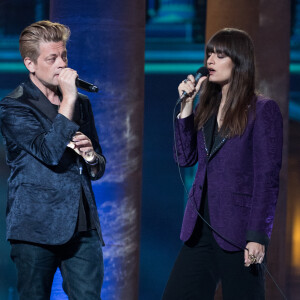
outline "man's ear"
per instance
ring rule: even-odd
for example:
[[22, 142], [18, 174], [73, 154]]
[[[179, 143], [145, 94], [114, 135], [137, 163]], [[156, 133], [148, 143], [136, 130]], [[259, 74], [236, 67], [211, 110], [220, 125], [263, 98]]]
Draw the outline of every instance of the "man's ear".
[[26, 67], [29, 71], [30, 73], [34, 73], [35, 71], [35, 66], [36, 66], [34, 62], [28, 57], [25, 57], [24, 59], [24, 63]]

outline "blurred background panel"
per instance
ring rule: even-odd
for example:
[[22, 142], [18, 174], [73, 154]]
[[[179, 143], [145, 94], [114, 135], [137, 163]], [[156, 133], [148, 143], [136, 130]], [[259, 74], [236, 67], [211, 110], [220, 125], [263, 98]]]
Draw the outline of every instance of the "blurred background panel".
[[[147, 0], [145, 13], [146, 23], [145, 74], [144, 128], [143, 149], [143, 167], [140, 257], [135, 257], [140, 262], [139, 285], [139, 300], [160, 299], [173, 264], [181, 245], [179, 234], [186, 198], [178, 173], [178, 169], [173, 160], [173, 130], [172, 123], [174, 106], [177, 99], [177, 85], [189, 74], [193, 74], [203, 64], [204, 52], [207, 0]], [[293, 300], [300, 299], [300, 145], [300, 0], [291, 0], [289, 99], [289, 114], [287, 204], [287, 235], [286, 284], [283, 288], [288, 298]], [[49, 18], [49, 0], [0, 0], [0, 98], [5, 96], [28, 76], [18, 51], [18, 36], [24, 27], [38, 20]], [[16, 300], [16, 279], [15, 268], [9, 257], [9, 246], [5, 237], [6, 181], [9, 173], [5, 163], [4, 145], [0, 135], [0, 278], [0, 300]], [[59, 273], [54, 284], [52, 299], [65, 299], [60, 284]], [[186, 186], [190, 186], [193, 179], [194, 168], [182, 170]], [[265, 51], [273, 51], [267, 47]]]

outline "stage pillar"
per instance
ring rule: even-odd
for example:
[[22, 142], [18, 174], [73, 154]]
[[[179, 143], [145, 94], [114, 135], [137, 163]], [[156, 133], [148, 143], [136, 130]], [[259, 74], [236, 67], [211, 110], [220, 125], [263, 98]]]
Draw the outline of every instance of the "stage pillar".
[[[254, 41], [257, 66], [257, 87], [259, 92], [276, 100], [280, 107], [284, 121], [284, 136], [283, 163], [280, 180], [281, 180], [280, 191], [276, 212], [274, 227], [270, 245], [268, 252], [268, 268], [282, 289], [286, 292], [286, 287], [287, 267], [289, 263], [286, 258], [288, 254], [289, 231], [287, 233], [287, 220], [286, 216], [287, 208], [287, 161], [288, 139], [288, 108], [289, 86], [289, 56], [290, 34], [290, 1], [286, 0], [271, 0], [267, 1], [261, 0], [233, 0], [229, 1], [215, 0], [207, 0], [206, 41], [217, 31], [225, 27], [234, 27], [245, 30], [250, 34]], [[267, 290], [266, 299], [282, 299], [282, 297], [267, 274]]]
[[142, 147], [144, 103], [144, 52], [145, 30], [145, 0], [120, 0], [106, 1], [88, 0], [84, 1], [74, 0], [50, 0], [50, 20], [68, 25], [72, 33], [68, 48], [69, 66], [77, 70], [80, 77], [85, 80], [96, 84], [99, 88], [99, 94], [87, 94], [91, 101], [98, 133], [103, 152], [107, 159], [107, 167], [104, 177], [93, 184], [97, 205], [106, 246], [103, 248], [105, 264], [105, 274], [102, 292], [102, 299], [117, 300], [123, 299], [138, 300], [139, 243], [140, 223], [142, 159]]

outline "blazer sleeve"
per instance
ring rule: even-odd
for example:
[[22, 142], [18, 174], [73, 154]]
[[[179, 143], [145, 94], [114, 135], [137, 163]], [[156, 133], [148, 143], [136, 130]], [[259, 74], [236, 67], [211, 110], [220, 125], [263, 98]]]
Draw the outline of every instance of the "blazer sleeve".
[[91, 181], [92, 180], [97, 180], [101, 178], [105, 172], [106, 160], [103, 154], [102, 155], [102, 150], [100, 144], [99, 145], [99, 140], [97, 132], [95, 125], [94, 117], [90, 101], [88, 99], [88, 107], [89, 117], [91, 124], [91, 136], [89, 137], [92, 143], [95, 152], [96, 152], [98, 159], [98, 172], [94, 174], [92, 170], [93, 168], [87, 164], [87, 166]]
[[175, 123], [174, 144], [174, 148], [173, 150], [175, 162], [179, 164], [182, 167], [188, 167], [192, 166], [196, 164], [198, 159], [197, 150], [197, 132], [194, 127], [194, 114], [192, 114], [186, 118], [180, 119], [176, 118], [174, 122]]
[[253, 158], [254, 180], [253, 197], [251, 213], [249, 220], [247, 235], [247, 241], [252, 241], [267, 245], [271, 235], [279, 189], [279, 177], [282, 161], [283, 131], [283, 122], [279, 107], [275, 101], [271, 100], [263, 101], [262, 107], [257, 107], [253, 133]]
[[12, 99], [5, 99], [1, 101], [0, 110], [0, 120], [1, 132], [5, 139], [7, 144], [13, 144], [22, 149], [43, 162], [48, 165], [57, 165], [59, 162], [69, 142], [75, 133], [80, 128], [77, 124], [71, 121], [61, 114], [57, 114], [52, 124], [47, 129], [33, 112], [31, 108], [21, 104]]

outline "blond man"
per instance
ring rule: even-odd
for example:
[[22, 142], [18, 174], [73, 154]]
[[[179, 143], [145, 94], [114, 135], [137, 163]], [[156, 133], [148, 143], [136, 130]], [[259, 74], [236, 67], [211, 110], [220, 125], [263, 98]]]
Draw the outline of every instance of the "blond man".
[[21, 34], [19, 42], [21, 54], [30, 77], [0, 102], [0, 120], [1, 132], [5, 141], [7, 153], [7, 162], [11, 171], [8, 181], [7, 222], [7, 238], [11, 244], [11, 257], [16, 265], [18, 276], [18, 289], [20, 300], [50, 299], [51, 288], [55, 272], [59, 267], [63, 278], [63, 287], [70, 299], [100, 299], [101, 288], [103, 280], [103, 259], [102, 250], [103, 240], [94, 196], [91, 185], [91, 180], [98, 180], [103, 175], [105, 168], [105, 160], [99, 143], [90, 102], [86, 96], [78, 93], [75, 82], [78, 76], [76, 71], [67, 66], [67, 54], [66, 45], [70, 35], [69, 28], [61, 24], [48, 21], [39, 21], [25, 28]]

